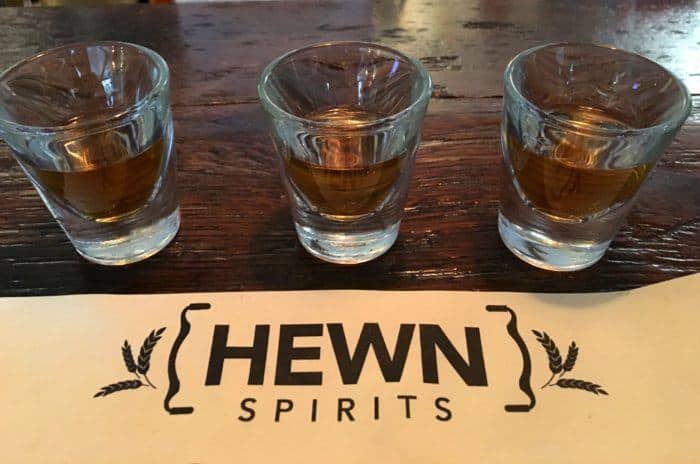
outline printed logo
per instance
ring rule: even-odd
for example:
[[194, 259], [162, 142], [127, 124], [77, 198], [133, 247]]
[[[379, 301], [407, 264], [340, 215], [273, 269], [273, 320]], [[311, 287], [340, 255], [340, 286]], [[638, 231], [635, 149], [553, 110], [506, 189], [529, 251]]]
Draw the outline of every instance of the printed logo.
[[[438, 324], [401, 324], [392, 353], [378, 323], [364, 323], [353, 351], [349, 345], [342, 323], [323, 324], [281, 324], [279, 334], [279, 346], [275, 367], [274, 385], [321, 386], [323, 373], [311, 371], [300, 372], [292, 370], [292, 360], [311, 360], [320, 358], [320, 347], [295, 347], [295, 338], [322, 336], [326, 329], [343, 385], [357, 385], [369, 352], [373, 351], [385, 382], [397, 382], [401, 380], [415, 332], [419, 343], [422, 378], [425, 384], [439, 384], [437, 354], [442, 355], [467, 386], [488, 387], [480, 331], [479, 327], [464, 327], [466, 352], [464, 357]], [[225, 361], [244, 358], [250, 362], [247, 385], [263, 385], [266, 368], [270, 325], [255, 325], [252, 346], [229, 346], [229, 325], [214, 325], [205, 381], [206, 386], [220, 386]], [[536, 340], [545, 351], [551, 376], [540, 388], [556, 387], [586, 391], [598, 395], [609, 395], [600, 384], [568, 377], [579, 357], [579, 347], [572, 340], [564, 361], [554, 340], [544, 331], [531, 330]], [[113, 393], [145, 387], [157, 389], [148, 377], [152, 353], [167, 328], [163, 327], [149, 333], [143, 342], [135, 361], [130, 343], [125, 339], [121, 352], [125, 367], [134, 378], [113, 383], [101, 388], [93, 397], [105, 397]], [[487, 305], [486, 312], [503, 313], [509, 316], [505, 329], [520, 353], [523, 364], [517, 380], [518, 387], [527, 398], [527, 402], [504, 405], [505, 412], [528, 412], [536, 406], [536, 397], [531, 385], [532, 365], [530, 352], [518, 329], [517, 315], [511, 308], [501, 305]], [[192, 311], [207, 311], [211, 306], [207, 303], [193, 303], [184, 308], [180, 315], [180, 327], [169, 353], [167, 366], [168, 386], [163, 405], [166, 412], [172, 415], [193, 414], [195, 406], [175, 406], [171, 403], [180, 391], [181, 385], [177, 369], [178, 354], [191, 330], [188, 314]], [[345, 417], [352, 421], [353, 398], [338, 398], [337, 421]], [[452, 413], [448, 408], [449, 398], [438, 397], [433, 404], [439, 413], [435, 418], [442, 421], [451, 419]], [[256, 398], [244, 398], [241, 402], [241, 410], [249, 415], [238, 417], [243, 423], [254, 419]], [[294, 405], [290, 399], [278, 399], [275, 412], [275, 421], [278, 422], [281, 414], [291, 411]], [[406, 417], [410, 419], [410, 401], [417, 398], [412, 395], [397, 395], [398, 399], [405, 401]], [[374, 396], [374, 419], [379, 418], [379, 397]], [[314, 398], [312, 405], [311, 420], [316, 422], [317, 402]]]
[[590, 392], [596, 394], [608, 395], [608, 393], [599, 385], [587, 381], [570, 378], [563, 378], [563, 375], [572, 370], [577, 360], [579, 350], [574, 340], [569, 347], [566, 359], [562, 364], [562, 358], [559, 350], [556, 344], [546, 332], [540, 332], [532, 330], [537, 340], [547, 353], [549, 368], [552, 374], [548, 381], [541, 388], [556, 386], [562, 388], [569, 388], [578, 389]]
[[93, 397], [103, 397], [119, 391], [135, 389], [147, 386], [156, 389], [156, 387], [150, 380], [147, 375], [150, 368], [150, 359], [156, 345], [161, 338], [166, 328], [164, 327], [157, 330], [153, 330], [145, 339], [139, 351], [138, 362], [135, 362], [131, 346], [126, 339], [121, 349], [123, 361], [128, 372], [134, 374], [135, 378], [127, 380], [119, 381], [103, 387]]

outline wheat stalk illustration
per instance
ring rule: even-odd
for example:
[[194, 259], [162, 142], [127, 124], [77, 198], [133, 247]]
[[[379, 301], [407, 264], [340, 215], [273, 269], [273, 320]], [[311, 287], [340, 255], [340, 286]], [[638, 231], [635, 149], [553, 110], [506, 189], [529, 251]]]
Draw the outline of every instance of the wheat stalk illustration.
[[135, 389], [140, 387], [144, 385], [140, 380], [127, 380], [125, 381], [117, 382], [106, 386], [101, 388], [93, 397], [97, 397], [106, 396], [115, 392], [130, 389]]
[[580, 389], [591, 392], [597, 395], [599, 394], [608, 395], [608, 393], [599, 385], [589, 382], [581, 380], [574, 379], [570, 379], [562, 378], [557, 381], [556, 385], [562, 388], [571, 388]]
[[574, 340], [571, 344], [568, 350], [567, 357], [563, 365], [563, 371], [568, 372], [572, 370], [576, 362], [578, 355], [578, 348]]
[[148, 386], [155, 389], [156, 387], [150, 380], [147, 375], [150, 368], [150, 360], [155, 347], [165, 331], [165, 327], [156, 330], [152, 330], [144, 340], [139, 351], [138, 359], [135, 361], [131, 345], [126, 339], [121, 348], [122, 357], [126, 368], [128, 372], [134, 374], [137, 378], [116, 382], [103, 387], [93, 397], [103, 397], [119, 391], [135, 389], [145, 386]]
[[122, 348], [122, 355], [128, 372], [136, 374], [137, 368], [132, 352], [129, 342], [126, 339]]
[[600, 385], [587, 381], [569, 378], [564, 378], [563, 375], [572, 371], [578, 358], [579, 348], [573, 340], [568, 348], [566, 359], [562, 362], [561, 354], [554, 340], [545, 332], [540, 332], [532, 329], [532, 331], [540, 345], [544, 348], [548, 358], [549, 367], [552, 374], [549, 379], [541, 388], [557, 386], [561, 388], [572, 388], [586, 391], [597, 394], [609, 395]]
[[161, 328], [156, 331], [152, 330], [150, 334], [145, 339], [140, 349], [138, 359], [137, 370], [152, 388], [156, 388], [151, 382], [146, 375], [150, 367], [150, 359], [154, 348], [165, 330], [165, 328]]
[[533, 330], [538, 342], [543, 346], [547, 354], [549, 363], [549, 367], [552, 373], [552, 377], [548, 381], [542, 388], [548, 385], [554, 378], [557, 374], [561, 373], [563, 368], [561, 354], [556, 344], [549, 336], [546, 332], [541, 333], [537, 331]]

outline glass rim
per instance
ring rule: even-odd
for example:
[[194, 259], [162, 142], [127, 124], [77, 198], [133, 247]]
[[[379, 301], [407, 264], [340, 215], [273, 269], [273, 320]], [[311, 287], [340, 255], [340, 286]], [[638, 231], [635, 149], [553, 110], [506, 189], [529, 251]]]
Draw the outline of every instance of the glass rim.
[[144, 53], [153, 63], [158, 72], [158, 77], [152, 88], [135, 103], [114, 114], [101, 118], [97, 117], [81, 121], [77, 123], [52, 126], [45, 126], [21, 124], [0, 117], [0, 127], [5, 126], [15, 132], [28, 132], [49, 135], [68, 133], [98, 124], [101, 125], [100, 131], [115, 127], [136, 114], [151, 103], [169, 84], [169, 69], [167, 63], [163, 57], [150, 48], [137, 44], [119, 41], [83, 41], [61, 45], [44, 50], [29, 57], [20, 60], [0, 72], [0, 86], [9, 73], [16, 70], [29, 63], [65, 49], [78, 47], [111, 46], [117, 45], [138, 50]]
[[520, 52], [509, 61], [504, 72], [504, 83], [507, 89], [511, 89], [517, 98], [523, 101], [532, 109], [566, 128], [581, 130], [581, 128], [567, 120], [547, 112], [523, 95], [512, 80], [513, 70], [518, 63], [525, 57], [541, 49], [563, 46], [581, 47], [585, 46], [620, 52], [641, 61], [646, 62], [656, 67], [665, 73], [678, 85], [684, 100], [684, 104], [681, 110], [677, 112], [673, 112], [658, 122], [644, 127], [619, 129], [607, 127], [596, 127], [586, 128], [587, 132], [604, 135], [620, 135], [640, 133], [657, 130], [665, 132], [670, 128], [678, 128], [692, 112], [692, 97], [684, 82], [674, 73], [655, 61], [638, 53], [607, 44], [580, 42], [553, 42], [535, 46]]
[[432, 94], [432, 80], [430, 74], [420, 61], [393, 48], [372, 42], [345, 40], [329, 41], [316, 43], [293, 49], [277, 57], [263, 69], [257, 88], [259, 98], [263, 108], [274, 114], [302, 123], [307, 126], [329, 128], [345, 128], [344, 123], [337, 121], [323, 121], [307, 119], [288, 112], [272, 101], [266, 89], [266, 85], [275, 68], [285, 60], [299, 53], [318, 48], [345, 46], [363, 46], [377, 48], [402, 58], [411, 64], [417, 71], [424, 83], [420, 93], [406, 108], [386, 116], [353, 125], [353, 129], [360, 130], [382, 125], [387, 122], [403, 119], [422, 103], [429, 99]]

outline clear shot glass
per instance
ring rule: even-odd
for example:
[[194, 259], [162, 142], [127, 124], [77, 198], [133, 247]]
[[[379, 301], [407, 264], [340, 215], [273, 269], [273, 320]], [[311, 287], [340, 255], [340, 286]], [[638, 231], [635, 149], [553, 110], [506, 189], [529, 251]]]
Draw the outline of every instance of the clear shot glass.
[[642, 56], [607, 46], [562, 43], [540, 46], [522, 52], [509, 63], [505, 72], [505, 90], [501, 138], [503, 170], [498, 226], [502, 241], [516, 256], [537, 267], [558, 271], [573, 271], [591, 266], [602, 257], [631, 209], [637, 192], [691, 111], [691, 98], [684, 84], [668, 70]]
[[294, 223], [299, 240], [312, 255], [332, 263], [353, 264], [371, 260], [386, 252], [397, 238], [408, 186], [421, 134], [422, 122], [431, 94], [431, 78], [420, 62], [388, 47], [363, 42], [333, 42], [314, 45], [289, 52], [274, 61], [263, 71], [258, 88], [260, 99], [268, 118], [274, 145], [279, 155], [282, 177], [291, 203]]
[[79, 254], [91, 261], [106, 265], [121, 265], [145, 259], [165, 247], [177, 233], [180, 221], [175, 189], [175, 164], [173, 148], [173, 127], [169, 99], [169, 73], [166, 61], [152, 50], [136, 45], [114, 42], [98, 42], [68, 45], [42, 52], [15, 65], [0, 74], [0, 133], [53, 216], [65, 232]]

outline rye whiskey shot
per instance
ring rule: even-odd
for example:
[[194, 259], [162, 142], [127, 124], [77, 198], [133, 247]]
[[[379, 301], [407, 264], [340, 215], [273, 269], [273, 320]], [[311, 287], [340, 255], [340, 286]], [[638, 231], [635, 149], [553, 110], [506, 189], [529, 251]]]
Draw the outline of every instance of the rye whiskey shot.
[[165, 247], [177, 233], [180, 219], [175, 192], [175, 178], [172, 118], [169, 101], [169, 72], [166, 62], [153, 51], [137, 45], [114, 42], [100, 42], [92, 44], [74, 44], [46, 51], [15, 65], [0, 75], [0, 132], [46, 205], [80, 255], [91, 261], [106, 265], [121, 265], [145, 259]]
[[386, 252], [397, 238], [408, 185], [420, 139], [423, 118], [431, 93], [431, 81], [428, 73], [419, 62], [387, 47], [362, 42], [337, 42], [316, 45], [293, 51], [275, 60], [263, 72], [258, 91], [270, 124], [273, 142], [278, 153], [283, 181], [291, 202], [293, 219], [298, 238], [305, 249], [318, 258], [334, 263], [355, 264], [371, 260]]
[[509, 63], [505, 73], [505, 91], [501, 137], [503, 172], [498, 224], [500, 236], [505, 244], [516, 256], [537, 267], [558, 271], [578, 270], [592, 265], [602, 257], [633, 205], [637, 192], [689, 114], [691, 107], [691, 98], [685, 86], [671, 73], [659, 65], [641, 56], [611, 47], [583, 44], [552, 44], [538, 47], [522, 52]]

